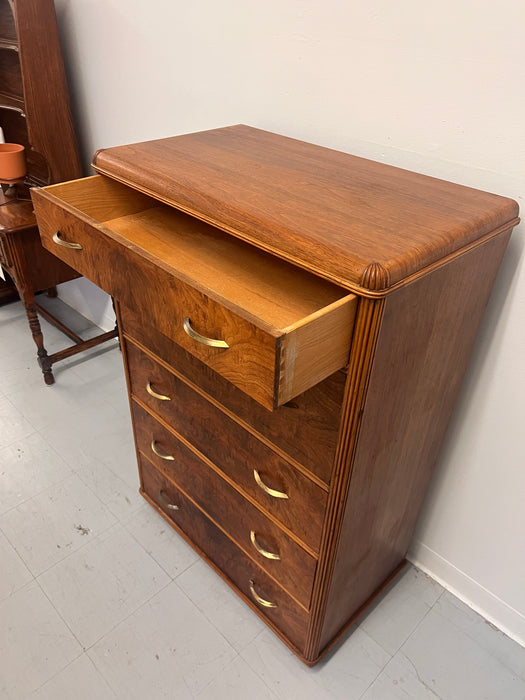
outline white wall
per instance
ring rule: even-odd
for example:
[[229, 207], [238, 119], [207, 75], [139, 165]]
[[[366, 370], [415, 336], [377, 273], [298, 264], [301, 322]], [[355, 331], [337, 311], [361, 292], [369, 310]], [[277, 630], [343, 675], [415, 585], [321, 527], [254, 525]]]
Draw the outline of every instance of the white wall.
[[[199, 0], [180, 2], [176, 0], [56, 0], [78, 127], [86, 163], [97, 148], [238, 123], [245, 123], [516, 198], [522, 205], [525, 188], [525, 60], [522, 0], [476, 3], [470, 0], [345, 2], [341, 0]], [[411, 558], [519, 641], [525, 642], [525, 406], [525, 285], [522, 226], [515, 231], [495, 289], [413, 545]], [[85, 289], [72, 282], [62, 296], [85, 312], [107, 315], [107, 300], [84, 282]]]

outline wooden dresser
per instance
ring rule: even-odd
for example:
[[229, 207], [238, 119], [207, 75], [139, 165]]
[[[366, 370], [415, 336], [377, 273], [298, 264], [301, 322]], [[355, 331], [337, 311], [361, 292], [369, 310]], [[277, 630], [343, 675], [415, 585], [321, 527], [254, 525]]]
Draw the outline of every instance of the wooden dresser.
[[43, 245], [116, 298], [143, 495], [233, 588], [305, 663], [314, 665], [401, 568], [497, 270], [519, 211], [511, 200], [243, 126], [237, 126], [99, 151], [93, 160], [97, 176], [32, 191]]

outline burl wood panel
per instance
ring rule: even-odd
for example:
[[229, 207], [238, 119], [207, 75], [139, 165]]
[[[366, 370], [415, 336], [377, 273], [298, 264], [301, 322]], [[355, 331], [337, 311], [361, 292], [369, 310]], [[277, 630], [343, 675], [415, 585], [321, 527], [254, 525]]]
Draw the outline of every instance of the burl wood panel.
[[169, 371], [176, 374], [213, 403], [220, 406], [232, 418], [250, 430], [263, 442], [297, 465], [306, 469], [315, 482], [321, 485], [330, 483], [332, 466], [336, 448], [346, 376], [344, 372], [337, 372], [288, 403], [271, 412], [267, 410], [172, 341], [148, 323], [144, 313], [120, 305], [121, 327], [125, 336], [150, 355], [154, 352], [156, 362], [162, 361], [169, 366]]
[[[126, 353], [129, 370], [131, 394], [173, 428], [181, 438], [186, 440], [255, 502], [315, 552], [318, 550], [327, 497], [326, 492], [308, 479], [234, 421], [179, 379], [139, 350], [131, 343], [126, 343]], [[257, 469], [263, 482], [272, 488], [287, 494], [287, 499], [274, 498], [261, 490], [254, 478], [254, 469]], [[146, 387], [149, 381], [157, 393], [169, 396], [171, 400], [160, 400], [147, 393]]]
[[219, 129], [102, 150], [95, 154], [93, 163], [96, 170], [132, 186], [277, 255], [350, 287], [375, 291], [387, 289], [500, 227], [515, 223], [518, 207], [512, 200], [245, 126], [238, 125]]
[[415, 283], [393, 293], [387, 298], [373, 363], [351, 474], [340, 534], [335, 532], [327, 558], [333, 557], [333, 574], [320, 596], [326, 596], [326, 618], [317, 631], [317, 653], [321, 652], [344, 626], [345, 622], [373, 593], [379, 581], [385, 580], [405, 556], [477, 333], [509, 236], [510, 231], [477, 248]]
[[[316, 559], [310, 555], [262, 512], [248, 501], [231, 485], [226, 482], [211, 468], [138, 404], [132, 402], [132, 412], [138, 449], [162, 472], [191, 498], [242, 550], [283, 587], [306, 609], [309, 605], [316, 564]], [[256, 541], [267, 551], [279, 555], [280, 560], [265, 558], [254, 547], [249, 536], [252, 530], [256, 533]], [[155, 447], [161, 454], [172, 456], [172, 460], [161, 459], [150, 446], [155, 440]]]
[[[242, 551], [218, 528], [214, 525], [194, 503], [159, 472], [142, 456], [139, 463], [143, 485], [142, 492], [147, 499], [175, 528], [184, 538], [216, 571], [235, 591], [274, 631], [296, 654], [301, 655], [308, 626], [308, 613], [301, 607], [253, 561], [244, 555]], [[251, 580], [258, 595], [276, 604], [275, 608], [262, 608], [255, 603], [249, 589]], [[167, 509], [159, 503], [158, 494], [162, 488], [164, 498], [180, 508], [176, 511]]]

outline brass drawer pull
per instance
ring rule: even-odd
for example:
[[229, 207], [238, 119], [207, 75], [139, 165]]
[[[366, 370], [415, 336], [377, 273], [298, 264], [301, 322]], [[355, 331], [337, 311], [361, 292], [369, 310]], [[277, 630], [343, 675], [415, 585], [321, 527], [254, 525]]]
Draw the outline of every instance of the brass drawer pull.
[[155, 398], [165, 401], [170, 401], [171, 399], [170, 397], [165, 395], [159, 394], [153, 390], [152, 386], [150, 381], [149, 380], [146, 387], [148, 394], [149, 394]]
[[82, 245], [65, 241], [60, 238], [60, 232], [56, 231], [52, 237], [53, 242], [63, 247], [73, 249], [82, 250]]
[[258, 472], [255, 468], [253, 474], [256, 482], [259, 487], [266, 493], [275, 498], [285, 499], [289, 498], [287, 494], [283, 492], [278, 491], [267, 486], [262, 480]]
[[158, 499], [162, 506], [163, 506], [167, 509], [174, 510], [174, 511], [179, 510], [179, 506], [178, 506], [167, 501], [161, 488], [159, 488], [158, 493]]
[[151, 443], [151, 450], [159, 457], [164, 460], [170, 461], [174, 461], [175, 458], [171, 455], [166, 454], [159, 451], [156, 445], [156, 441], [153, 439]]
[[280, 555], [266, 550], [257, 542], [256, 538], [256, 534], [252, 529], [250, 532], [250, 539], [252, 544], [258, 553], [259, 553], [264, 557], [271, 560], [276, 560], [280, 561], [281, 559]]
[[202, 335], [197, 332], [191, 327], [191, 321], [187, 316], [184, 320], [183, 325], [184, 330], [189, 337], [198, 342], [207, 346], [221, 348], [229, 348], [229, 346], [226, 342], [222, 340], [209, 338]]
[[253, 580], [250, 580], [249, 585], [250, 592], [255, 601], [264, 607], [272, 608], [276, 608], [278, 606], [271, 602], [260, 597], [256, 592], [254, 588], [254, 584]]

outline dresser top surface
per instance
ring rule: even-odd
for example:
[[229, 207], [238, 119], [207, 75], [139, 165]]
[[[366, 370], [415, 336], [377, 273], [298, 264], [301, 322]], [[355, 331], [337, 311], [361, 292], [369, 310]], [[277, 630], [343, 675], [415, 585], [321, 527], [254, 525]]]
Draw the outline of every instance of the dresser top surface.
[[238, 125], [208, 131], [100, 150], [94, 155], [93, 166], [97, 172], [112, 177], [274, 254], [350, 288], [380, 294], [431, 267], [444, 258], [467, 248], [486, 236], [517, 224], [518, 206], [513, 200], [246, 126]]

